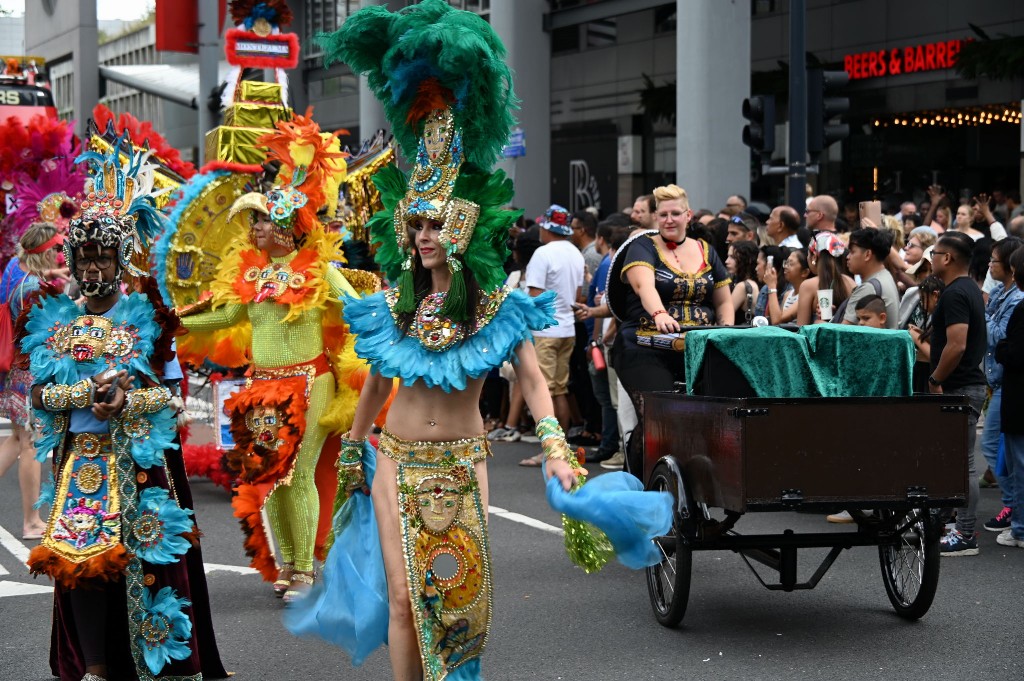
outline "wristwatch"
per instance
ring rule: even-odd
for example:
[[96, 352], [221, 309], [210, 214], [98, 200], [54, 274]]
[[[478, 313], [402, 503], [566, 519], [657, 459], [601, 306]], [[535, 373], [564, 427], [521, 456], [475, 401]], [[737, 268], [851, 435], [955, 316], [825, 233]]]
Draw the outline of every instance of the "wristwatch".
[[928, 379], [928, 383], [932, 385], [941, 387], [942, 383], [941, 381], [937, 380], [934, 376], [930, 375], [929, 375]]

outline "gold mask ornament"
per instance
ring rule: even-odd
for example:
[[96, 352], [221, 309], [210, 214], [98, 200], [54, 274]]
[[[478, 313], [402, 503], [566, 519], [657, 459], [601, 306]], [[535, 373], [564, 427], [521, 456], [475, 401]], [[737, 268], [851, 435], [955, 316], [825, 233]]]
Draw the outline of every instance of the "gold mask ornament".
[[283, 443], [277, 436], [282, 425], [282, 416], [274, 407], [258, 406], [246, 413], [245, 422], [247, 429], [252, 433], [254, 443], [266, 449], [275, 450]]
[[270, 299], [275, 299], [288, 290], [299, 290], [306, 284], [306, 276], [300, 272], [294, 272], [287, 263], [269, 263], [261, 268], [253, 266], [247, 269], [243, 276], [246, 282], [255, 283], [256, 293], [253, 301], [257, 303]]
[[425, 120], [415, 165], [410, 176], [407, 192], [395, 211], [394, 223], [396, 238], [401, 248], [406, 249], [410, 246], [406, 225], [418, 219], [430, 219], [443, 223], [441, 242], [450, 256], [465, 253], [479, 214], [479, 205], [452, 196], [464, 158], [461, 131], [455, 127], [453, 115], [449, 108], [433, 110]]
[[418, 514], [428, 532], [435, 534], [444, 534], [457, 519], [462, 503], [462, 492], [456, 480], [446, 477], [437, 476], [425, 479], [417, 486], [416, 497]]
[[71, 325], [60, 328], [55, 335], [56, 346], [79, 362], [91, 361], [101, 356], [124, 357], [132, 351], [135, 340], [130, 332], [120, 327], [115, 328], [110, 319], [102, 316], [86, 315], [77, 318]]

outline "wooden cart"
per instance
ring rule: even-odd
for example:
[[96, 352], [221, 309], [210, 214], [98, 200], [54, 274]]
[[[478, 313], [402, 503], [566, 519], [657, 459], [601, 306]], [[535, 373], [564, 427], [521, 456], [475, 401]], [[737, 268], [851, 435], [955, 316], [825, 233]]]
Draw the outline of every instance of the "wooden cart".
[[[729, 398], [693, 396], [680, 393], [644, 394], [643, 417], [644, 454], [643, 478], [648, 489], [669, 491], [675, 500], [675, 520], [669, 535], [657, 539], [664, 560], [646, 570], [649, 593], [657, 621], [666, 626], [676, 626], [683, 620], [690, 592], [692, 551], [729, 550], [740, 554], [765, 588], [786, 591], [813, 588], [843, 550], [856, 546], [878, 546], [884, 588], [898, 616], [913, 620], [925, 615], [933, 600], [939, 576], [940, 509], [966, 504], [968, 401], [962, 396], [925, 395], [891, 398]], [[850, 531], [741, 535], [734, 528], [745, 513], [799, 510], [830, 513], [848, 510], [857, 522]], [[831, 549], [807, 582], [797, 582], [797, 551], [802, 548]], [[759, 562], [778, 574], [778, 583], [763, 580], [750, 561]], [[711, 518], [710, 508], [723, 509], [724, 519]]]

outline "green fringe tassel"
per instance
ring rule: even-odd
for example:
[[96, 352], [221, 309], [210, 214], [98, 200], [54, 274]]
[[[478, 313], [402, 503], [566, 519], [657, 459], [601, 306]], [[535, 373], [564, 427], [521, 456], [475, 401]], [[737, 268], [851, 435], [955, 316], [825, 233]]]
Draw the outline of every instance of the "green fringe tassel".
[[441, 314], [457, 322], [467, 321], [466, 308], [466, 301], [467, 293], [465, 281], [461, 265], [457, 263], [451, 274], [451, 283], [441, 309]]
[[417, 308], [416, 294], [414, 286], [413, 275], [411, 269], [403, 269], [398, 279], [398, 299], [395, 304], [394, 309], [396, 314], [414, 313]]
[[568, 557], [575, 564], [580, 567], [588, 574], [600, 571], [614, 555], [614, 550], [608, 538], [602, 531], [590, 524], [563, 515], [562, 520], [565, 537], [565, 546]]

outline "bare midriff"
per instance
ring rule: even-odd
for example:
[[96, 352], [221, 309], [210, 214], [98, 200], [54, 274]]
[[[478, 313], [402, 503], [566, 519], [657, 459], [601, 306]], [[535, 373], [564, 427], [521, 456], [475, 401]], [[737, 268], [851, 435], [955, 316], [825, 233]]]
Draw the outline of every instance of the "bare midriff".
[[484, 379], [468, 379], [466, 390], [446, 392], [439, 388], [429, 388], [420, 381], [411, 386], [401, 386], [388, 412], [386, 427], [393, 435], [403, 440], [420, 441], [447, 441], [478, 436], [485, 431], [479, 408], [479, 401]]

